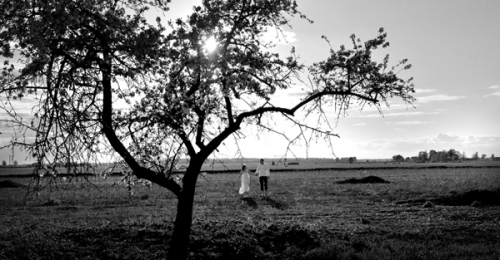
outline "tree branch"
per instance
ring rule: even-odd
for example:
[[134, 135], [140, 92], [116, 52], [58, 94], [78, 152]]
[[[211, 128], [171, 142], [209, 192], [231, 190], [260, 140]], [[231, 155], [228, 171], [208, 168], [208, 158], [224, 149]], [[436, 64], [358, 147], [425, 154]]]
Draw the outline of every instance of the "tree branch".
[[[101, 118], [102, 122], [103, 131], [113, 149], [120, 155], [138, 178], [144, 178], [168, 189], [173, 192], [176, 196], [180, 196], [182, 189], [175, 181], [151, 170], [141, 166], [139, 164], [132, 156], [117, 136], [112, 126], [112, 97], [111, 74], [111, 67], [109, 63], [101, 64], [103, 91], [103, 109]], [[109, 56], [105, 51], [104, 56], [104, 61], [108, 61]]]

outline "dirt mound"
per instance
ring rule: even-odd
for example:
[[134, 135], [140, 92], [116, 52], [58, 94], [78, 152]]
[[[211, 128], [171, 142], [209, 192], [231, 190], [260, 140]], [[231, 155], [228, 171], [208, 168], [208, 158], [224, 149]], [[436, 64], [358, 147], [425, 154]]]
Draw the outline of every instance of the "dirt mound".
[[0, 188], [15, 188], [26, 187], [25, 185], [12, 181], [8, 180], [4, 181], [0, 181]]
[[483, 190], [473, 190], [460, 194], [456, 194], [440, 198], [433, 200], [434, 203], [443, 205], [454, 206], [470, 206], [493, 205], [500, 205], [500, 189], [495, 191]]
[[375, 176], [366, 176], [368, 177], [358, 178], [352, 178], [341, 181], [335, 182], [338, 184], [354, 184], [373, 183], [391, 183], [379, 177]]

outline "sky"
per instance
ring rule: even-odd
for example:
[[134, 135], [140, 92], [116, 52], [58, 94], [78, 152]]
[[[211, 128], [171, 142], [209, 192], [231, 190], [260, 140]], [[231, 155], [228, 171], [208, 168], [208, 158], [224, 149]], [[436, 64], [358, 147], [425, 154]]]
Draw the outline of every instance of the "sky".
[[[351, 110], [336, 122], [336, 113], [328, 116], [334, 124], [334, 130], [341, 138], [331, 138], [335, 156], [342, 157], [355, 156], [359, 159], [381, 159], [400, 154], [406, 157], [417, 156], [419, 151], [454, 149], [463, 152], [469, 157], [474, 153], [500, 156], [500, 14], [500, 0], [467, 1], [463, 0], [445, 1], [357, 0], [353, 1], [321, 0], [297, 0], [299, 10], [313, 20], [313, 24], [294, 17], [291, 22], [292, 28], [284, 28], [289, 41], [278, 44], [277, 49], [286, 53], [293, 45], [305, 66], [326, 59], [329, 54], [329, 46], [320, 36], [327, 36], [333, 48], [338, 49], [340, 45], [350, 46], [349, 36], [353, 33], [362, 40], [368, 40], [377, 36], [378, 29], [383, 26], [388, 34], [389, 48], [376, 51], [375, 59], [389, 54], [392, 65], [406, 57], [412, 65], [411, 69], [399, 75], [403, 78], [413, 77], [416, 90], [414, 95], [417, 100], [412, 106], [406, 106], [397, 99], [390, 100], [391, 108], [383, 107], [381, 115], [376, 109]], [[283, 157], [288, 143], [275, 134], [258, 133], [253, 129], [248, 129], [245, 138], [238, 143], [244, 157], [255, 158]], [[291, 148], [296, 157], [332, 158], [332, 152], [323, 138], [307, 147], [302, 143]], [[200, 5], [200, 0], [172, 0], [171, 11], [161, 15], [164, 20], [188, 16], [194, 4]], [[294, 103], [300, 98], [301, 86], [295, 87], [271, 100], [285, 105]], [[235, 155], [234, 143], [230, 140], [220, 150], [219, 157], [231, 157]], [[0, 140], [0, 147], [11, 139], [9, 130], [2, 121]], [[11, 152], [4, 149], [0, 151], [0, 158], [6, 158]], [[24, 162], [23, 154], [18, 152], [15, 158], [20, 162]], [[7, 119], [5, 113], [0, 113], [0, 121]], [[150, 12], [151, 20], [159, 14]], [[286, 128], [281, 131], [293, 131]]]

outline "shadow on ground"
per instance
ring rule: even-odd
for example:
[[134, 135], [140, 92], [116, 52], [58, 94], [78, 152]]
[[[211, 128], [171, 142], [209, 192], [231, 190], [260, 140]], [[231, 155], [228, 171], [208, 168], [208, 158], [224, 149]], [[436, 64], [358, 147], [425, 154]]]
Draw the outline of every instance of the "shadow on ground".
[[[275, 198], [272, 198], [268, 196], [264, 196], [266, 197], [262, 197], [259, 201], [261, 206], [266, 206], [266, 205], [279, 210], [285, 210], [290, 206], [285, 202], [281, 201]], [[242, 197], [241, 200], [243, 204], [251, 208], [256, 209], [259, 205], [258, 201], [255, 199], [251, 197]]]
[[401, 201], [396, 202], [396, 204], [404, 204], [417, 205], [422, 204], [423, 207], [430, 207], [434, 205], [453, 206], [473, 206], [477, 207], [484, 206], [500, 206], [500, 189], [492, 191], [490, 190], [472, 190], [462, 193], [453, 193], [450, 195], [436, 198], [428, 199], [416, 199]]
[[12, 181], [8, 180], [4, 181], [0, 181], [0, 188], [15, 188], [26, 187], [25, 185]]
[[242, 197], [241, 199], [243, 203], [247, 205], [252, 208], [257, 208], [258, 206], [258, 205], [254, 198], [250, 197]]
[[470, 206], [493, 205], [500, 205], [500, 189], [495, 191], [483, 190], [473, 190], [460, 194], [453, 194], [449, 196], [434, 199], [433, 202], [437, 204], [443, 205], [454, 206]]
[[279, 210], [285, 210], [289, 207], [288, 206], [285, 202], [266, 196], [265, 198], [264, 196], [262, 200], [270, 205], [270, 206]]

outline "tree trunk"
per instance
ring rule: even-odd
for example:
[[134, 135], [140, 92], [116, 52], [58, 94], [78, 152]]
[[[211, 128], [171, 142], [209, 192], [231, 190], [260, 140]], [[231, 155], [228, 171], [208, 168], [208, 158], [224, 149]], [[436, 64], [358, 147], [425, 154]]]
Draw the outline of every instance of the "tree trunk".
[[187, 258], [188, 254], [188, 248], [190, 237], [192, 223], [193, 207], [194, 199], [197, 177], [201, 168], [201, 164], [193, 167], [188, 167], [183, 179], [183, 188], [181, 194], [178, 198], [177, 213], [174, 225], [173, 233], [169, 245], [168, 260], [183, 260]]

